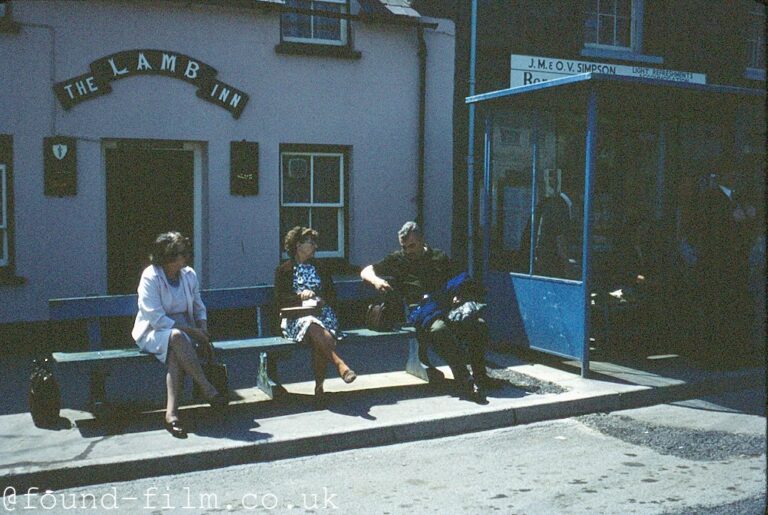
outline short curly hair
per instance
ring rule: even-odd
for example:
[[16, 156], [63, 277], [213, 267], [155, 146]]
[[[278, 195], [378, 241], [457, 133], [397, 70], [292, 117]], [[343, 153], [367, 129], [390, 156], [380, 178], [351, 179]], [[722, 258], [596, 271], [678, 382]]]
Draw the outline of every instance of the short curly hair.
[[309, 237], [317, 240], [319, 236], [319, 232], [311, 228], [300, 226], [295, 226], [285, 235], [283, 248], [292, 260], [295, 258], [296, 248], [302, 239]]
[[174, 261], [179, 257], [182, 256], [189, 260], [192, 255], [192, 246], [190, 240], [179, 232], [173, 231], [159, 234], [152, 245], [150, 256], [149, 256], [151, 264], [161, 266]]

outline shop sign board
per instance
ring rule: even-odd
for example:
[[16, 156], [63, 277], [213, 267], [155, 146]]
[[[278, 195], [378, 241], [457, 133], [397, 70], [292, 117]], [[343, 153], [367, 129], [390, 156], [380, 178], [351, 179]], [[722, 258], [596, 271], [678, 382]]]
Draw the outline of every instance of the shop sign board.
[[239, 118], [249, 99], [248, 94], [215, 78], [217, 74], [216, 69], [201, 61], [179, 53], [161, 50], [141, 49], [124, 51], [100, 58], [90, 63], [90, 72], [54, 84], [54, 91], [62, 107], [67, 110], [80, 103], [111, 92], [110, 82], [124, 78], [139, 75], [161, 75], [185, 81], [197, 87], [197, 96], [229, 111], [235, 119]]
[[511, 72], [510, 77], [510, 87], [515, 87], [529, 85], [567, 76], [591, 72], [612, 75], [617, 75], [700, 84], [706, 84], [706, 74], [697, 73], [639, 66], [631, 66], [614, 64], [561, 59], [555, 58], [511, 54], [510, 59]]

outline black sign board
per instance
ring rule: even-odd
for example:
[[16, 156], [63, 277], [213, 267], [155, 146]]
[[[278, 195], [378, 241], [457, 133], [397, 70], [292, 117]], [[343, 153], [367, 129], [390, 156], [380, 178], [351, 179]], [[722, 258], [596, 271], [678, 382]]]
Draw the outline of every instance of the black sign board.
[[249, 99], [248, 94], [216, 78], [217, 70], [204, 62], [177, 52], [149, 49], [137, 49], [124, 51], [105, 56], [90, 63], [90, 73], [77, 76], [55, 84], [53, 89], [63, 108], [67, 110], [80, 103], [112, 92], [110, 82], [138, 75], [159, 75], [179, 79], [194, 85], [197, 89], [197, 96], [230, 112], [235, 119], [239, 118]]
[[230, 142], [230, 191], [232, 195], [258, 195], [258, 181], [259, 163], [258, 142], [236, 141]]
[[44, 194], [50, 196], [71, 196], [77, 193], [77, 170], [76, 139], [71, 137], [56, 136], [44, 138], [43, 146], [44, 160]]

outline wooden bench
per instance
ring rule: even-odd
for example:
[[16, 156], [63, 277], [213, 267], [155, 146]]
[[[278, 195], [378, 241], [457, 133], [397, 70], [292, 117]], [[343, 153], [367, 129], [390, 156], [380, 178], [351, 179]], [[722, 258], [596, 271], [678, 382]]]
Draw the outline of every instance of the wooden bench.
[[[75, 352], [52, 352], [55, 376], [59, 379], [76, 375], [79, 381], [84, 374], [89, 380], [87, 406], [93, 413], [99, 412], [108, 402], [106, 380], [116, 365], [127, 362], [136, 363], [142, 361], [161, 366], [154, 356], [142, 352], [136, 347], [108, 349], [102, 340], [102, 322], [112, 317], [134, 317], [137, 311], [137, 294], [49, 299], [49, 317], [51, 321], [87, 320], [88, 350]], [[279, 379], [277, 363], [280, 356], [301, 348], [310, 348], [270, 333], [268, 319], [273, 300], [273, 287], [269, 285], [247, 287], [203, 290], [201, 295], [208, 311], [209, 325], [215, 319], [217, 310], [255, 309], [254, 336], [240, 339], [213, 341], [216, 358], [227, 364], [228, 358], [255, 353], [258, 360], [258, 369], [255, 384], [272, 399], [284, 391]], [[412, 328], [404, 327], [391, 332], [376, 332], [362, 328], [342, 329], [346, 336], [340, 343], [351, 344], [356, 342], [408, 340], [409, 352], [405, 367], [407, 372], [426, 381], [441, 379], [443, 375], [429, 363], [425, 349], [421, 348]], [[376, 298], [375, 291], [359, 280], [335, 281], [339, 304], [343, 310], [345, 305], [356, 302], [360, 305]]]

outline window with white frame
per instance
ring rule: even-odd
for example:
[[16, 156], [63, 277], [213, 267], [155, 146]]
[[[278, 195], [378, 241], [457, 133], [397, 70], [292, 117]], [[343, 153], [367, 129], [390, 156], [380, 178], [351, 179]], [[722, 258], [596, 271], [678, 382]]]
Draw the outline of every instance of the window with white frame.
[[585, 46], [590, 47], [635, 51], [639, 51], [641, 47], [642, 31], [643, 0], [584, 0], [585, 10]]
[[766, 65], [765, 62], [766, 55], [765, 50], [765, 37], [766, 7], [761, 3], [754, 0], [749, 13], [749, 27], [747, 31], [747, 68], [758, 70], [765, 70]]
[[[286, 0], [285, 6], [297, 10], [293, 12], [284, 12], [281, 17], [281, 33], [282, 41], [290, 42], [320, 44], [342, 46], [347, 45], [347, 20], [339, 16], [349, 13], [348, 0]], [[338, 16], [322, 16], [321, 12], [333, 14]]]
[[8, 253], [8, 212], [7, 173], [6, 164], [0, 164], [0, 266], [7, 266], [9, 262]]
[[320, 233], [316, 256], [322, 258], [343, 258], [345, 251], [345, 178], [346, 154], [343, 150], [333, 151], [326, 149], [301, 149], [301, 151], [290, 149], [281, 151], [281, 200], [280, 217], [281, 237], [296, 225], [311, 227]]

